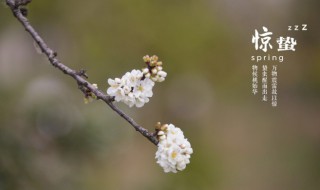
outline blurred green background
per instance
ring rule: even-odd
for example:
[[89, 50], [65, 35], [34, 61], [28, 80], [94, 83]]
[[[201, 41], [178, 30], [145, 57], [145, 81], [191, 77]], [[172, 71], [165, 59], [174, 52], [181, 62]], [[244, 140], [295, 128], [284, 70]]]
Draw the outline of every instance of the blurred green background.
[[[1, 0], [0, 10], [0, 190], [32, 190], [36, 189], [57, 190], [88, 190], [122, 189], [135, 190], [171, 190], [203, 189], [218, 190], [320, 190], [320, 11], [320, 1], [276, 0], [255, 1], [217, 0], [182, 1], [174, 0], [140, 0], [136, 1], [124, 0], [91, 1], [35, 0], [28, 6], [30, 21], [52, 48], [58, 52], [58, 58], [73, 69], [87, 69], [90, 82], [97, 83], [100, 89], [107, 90], [107, 79], [122, 76], [125, 72], [144, 67], [142, 56], [156, 54], [164, 63], [164, 70], [169, 73], [166, 81], [155, 86], [152, 100], [142, 108], [129, 108], [121, 103], [117, 104], [141, 125], [152, 131], [156, 122], [172, 123], [181, 128], [191, 143], [194, 150], [191, 160], [185, 171], [175, 174], [166, 174], [154, 159], [156, 147], [144, 138], [107, 106], [99, 101], [84, 105], [82, 94], [73, 80], [51, 66], [44, 56], [36, 53], [32, 40]], [[297, 40], [296, 52], [284, 52], [284, 62], [262, 62], [268, 65], [278, 64], [278, 107], [272, 108], [271, 102], [263, 103], [260, 95], [251, 95], [251, 66], [255, 63], [250, 60], [252, 55], [266, 55], [260, 51], [256, 51], [250, 41], [255, 29], [261, 31], [264, 25], [277, 36], [291, 36]], [[308, 31], [287, 31], [288, 25], [308, 24]], [[279, 55], [275, 49], [268, 54]]]

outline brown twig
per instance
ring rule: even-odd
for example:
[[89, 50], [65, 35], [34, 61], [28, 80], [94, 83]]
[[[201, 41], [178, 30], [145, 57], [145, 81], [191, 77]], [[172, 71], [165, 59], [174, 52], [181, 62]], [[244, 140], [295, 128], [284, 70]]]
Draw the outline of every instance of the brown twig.
[[[31, 0], [6, 0], [6, 3], [10, 8], [13, 14], [35, 41], [37, 43], [41, 50], [47, 57], [50, 63], [55, 67], [60, 70], [65, 74], [70, 76], [75, 79], [79, 86], [80, 90], [86, 89], [93, 93], [97, 98], [103, 101], [108, 105], [117, 113], [124, 119], [133, 126], [135, 130], [139, 132], [155, 145], [157, 145], [158, 141], [154, 133], [149, 133], [148, 130], [139, 125], [130, 117], [113, 104], [114, 97], [106, 95], [85, 79], [87, 76], [84, 70], [81, 70], [78, 72], [68, 67], [62, 63], [57, 59], [57, 53], [50, 48], [48, 46], [35, 29], [31, 25], [28, 20], [21, 11], [21, 6], [24, 6], [31, 2]], [[25, 10], [25, 8], [22, 9]]]

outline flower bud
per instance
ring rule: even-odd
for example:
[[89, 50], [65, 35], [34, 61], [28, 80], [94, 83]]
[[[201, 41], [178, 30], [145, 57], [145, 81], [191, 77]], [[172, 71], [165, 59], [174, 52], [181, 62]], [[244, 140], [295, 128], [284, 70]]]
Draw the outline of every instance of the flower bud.
[[158, 74], [160, 77], [166, 77], [167, 75], [168, 74], [164, 71], [159, 71]]
[[165, 124], [161, 126], [161, 130], [164, 131], [166, 131], [168, 127], [168, 124]]
[[142, 72], [145, 74], [149, 73], [149, 69], [148, 68], [144, 68], [143, 70], [142, 68]]
[[151, 59], [152, 61], [157, 62], [158, 60], [158, 56], [154, 55], [151, 57]]
[[157, 135], [160, 136], [164, 135], [166, 134], [162, 131], [159, 131]]
[[164, 77], [159, 77], [158, 82], [162, 82], [166, 79]]
[[147, 55], [143, 57], [144, 62], [150, 62], [150, 58], [149, 55]]
[[145, 76], [146, 78], [150, 78], [151, 77], [150, 73], [149, 73], [145, 74]]
[[153, 68], [152, 70], [152, 74], [156, 74], [158, 72], [156, 68]]

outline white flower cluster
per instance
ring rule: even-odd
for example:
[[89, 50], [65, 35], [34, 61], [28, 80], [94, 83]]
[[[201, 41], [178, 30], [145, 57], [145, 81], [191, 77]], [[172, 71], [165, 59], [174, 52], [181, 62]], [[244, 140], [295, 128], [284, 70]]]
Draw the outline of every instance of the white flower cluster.
[[[155, 158], [157, 159], [157, 163], [164, 169], [164, 172], [171, 172], [176, 173], [177, 171], [181, 171], [185, 169], [187, 164], [190, 163], [190, 156], [193, 152], [189, 141], [185, 138], [181, 129], [176, 127], [172, 124], [166, 124], [161, 126], [158, 132], [159, 141], [158, 145], [158, 149]], [[160, 124], [158, 122], [158, 127]]]
[[[149, 98], [153, 96], [152, 88], [156, 82], [160, 82], [164, 81], [167, 74], [166, 72], [162, 71], [162, 62], [158, 62], [158, 57], [154, 55], [150, 57], [148, 55], [143, 57], [148, 67], [141, 70], [132, 70], [131, 72], [127, 72], [122, 78], [108, 79], [108, 82], [110, 86], [107, 90], [107, 94], [114, 97], [116, 102], [123, 102], [131, 107], [135, 105], [137, 107], [142, 107], [145, 103], [149, 102]], [[145, 58], [148, 57], [148, 59]]]
[[143, 75], [141, 71], [139, 70], [132, 70], [131, 72], [127, 72], [121, 79], [117, 78], [115, 80], [109, 79], [108, 78], [108, 82], [110, 86], [107, 91], [108, 94], [115, 97], [115, 101], [119, 102], [120, 101], [124, 102], [126, 104], [131, 107], [134, 105], [137, 107], [142, 107], [145, 103], [149, 102], [149, 98], [153, 95], [152, 89], [154, 85], [153, 81], [147, 78], [146, 77], [143, 81], [141, 79]]

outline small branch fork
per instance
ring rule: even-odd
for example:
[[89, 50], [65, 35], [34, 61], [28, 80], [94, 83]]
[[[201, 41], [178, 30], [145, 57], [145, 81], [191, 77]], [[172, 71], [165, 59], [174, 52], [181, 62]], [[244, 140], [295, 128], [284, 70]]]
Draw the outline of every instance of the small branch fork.
[[135, 130], [139, 132], [151, 142], [156, 145], [159, 144], [155, 133], [149, 133], [148, 130], [139, 125], [130, 117], [113, 104], [114, 98], [105, 94], [98, 89], [96, 87], [86, 80], [88, 77], [84, 70], [76, 71], [68, 67], [62, 63], [57, 59], [57, 53], [50, 48], [48, 46], [45, 42], [31, 25], [26, 17], [27, 12], [25, 7], [21, 7], [26, 5], [32, 1], [30, 0], [6, 0], [6, 3], [10, 8], [13, 14], [35, 41], [37, 43], [41, 50], [47, 57], [50, 63], [55, 67], [60, 70], [65, 74], [70, 76], [75, 79], [79, 87], [82, 92], [89, 91], [95, 95], [99, 99], [105, 102], [108, 106], [129, 123], [130, 123]]

